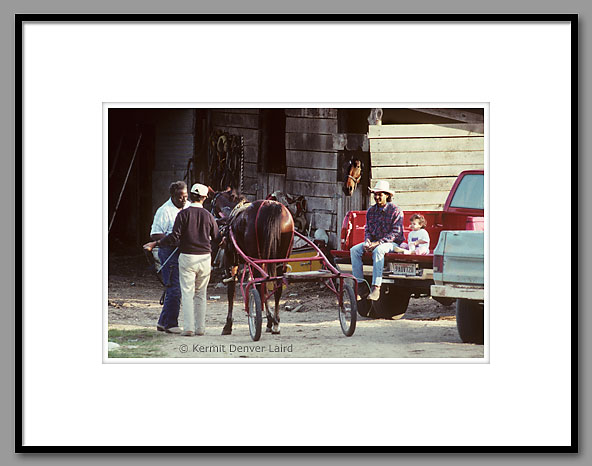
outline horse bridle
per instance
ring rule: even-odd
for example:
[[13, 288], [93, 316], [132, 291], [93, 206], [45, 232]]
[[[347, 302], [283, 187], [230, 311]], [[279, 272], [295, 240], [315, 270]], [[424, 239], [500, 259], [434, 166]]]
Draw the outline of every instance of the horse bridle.
[[349, 174], [348, 173], [347, 177], [353, 180], [356, 185], [360, 182], [362, 176], [361, 174], [356, 178]]

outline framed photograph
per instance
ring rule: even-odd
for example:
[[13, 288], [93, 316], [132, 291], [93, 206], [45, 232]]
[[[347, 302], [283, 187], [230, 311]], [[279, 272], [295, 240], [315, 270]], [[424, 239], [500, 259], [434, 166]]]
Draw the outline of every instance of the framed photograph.
[[[17, 451], [180, 451], [219, 452], [229, 444], [237, 451], [328, 451], [443, 452], [577, 451], [576, 306], [565, 304], [565, 289], [575, 291], [571, 261], [549, 282], [540, 273], [550, 268], [546, 236], [535, 232], [550, 212], [572, 212], [571, 177], [577, 166], [577, 15], [368, 16], [363, 20], [346, 15], [320, 16], [192, 15], [80, 16], [17, 15], [17, 119], [22, 140], [16, 155], [23, 160], [23, 296], [16, 358], [22, 377], [17, 377]], [[202, 420], [197, 428], [181, 417], [175, 432], [163, 433], [154, 427], [185, 406]], [[353, 443], [339, 432], [369, 424]], [[277, 416], [281, 430], [265, 429], [267, 415]], [[43, 209], [31, 194], [36, 186], [43, 186]], [[228, 433], [228, 418], [245, 428]], [[560, 320], [552, 319], [559, 304], [565, 311]], [[123, 412], [134, 422], [115, 422]], [[398, 436], [389, 433], [395, 418]]]

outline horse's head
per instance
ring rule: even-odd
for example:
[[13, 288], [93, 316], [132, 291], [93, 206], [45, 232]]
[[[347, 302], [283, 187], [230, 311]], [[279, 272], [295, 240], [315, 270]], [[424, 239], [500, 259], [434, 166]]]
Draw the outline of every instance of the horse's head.
[[227, 217], [235, 206], [245, 198], [240, 195], [236, 189], [229, 186], [226, 190], [213, 193], [211, 198], [209, 210], [213, 214], [215, 218], [223, 218]]
[[349, 161], [349, 165], [346, 171], [346, 175], [344, 181], [342, 189], [346, 196], [351, 196], [356, 188], [362, 177], [362, 162], [358, 159], [353, 159]]

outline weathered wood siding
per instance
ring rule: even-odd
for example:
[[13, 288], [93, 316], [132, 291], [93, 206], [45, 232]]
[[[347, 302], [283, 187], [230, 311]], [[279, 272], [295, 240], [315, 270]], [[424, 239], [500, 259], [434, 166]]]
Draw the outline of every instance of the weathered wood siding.
[[371, 187], [379, 180], [387, 180], [396, 192], [394, 200], [404, 211], [423, 210], [441, 210], [451, 187], [458, 174], [465, 169], [484, 169], [484, 129], [482, 124], [451, 123], [443, 125], [420, 124], [404, 125], [370, 125], [368, 135], [370, 146], [371, 172]]
[[155, 161], [152, 179], [152, 211], [155, 212], [158, 207], [163, 204], [170, 195], [169, 190], [170, 183], [184, 178], [188, 162], [193, 156], [195, 148], [195, 111], [191, 109], [163, 109], [155, 113]]
[[212, 109], [211, 116], [211, 126], [212, 130], [221, 130], [233, 135], [239, 135], [243, 136], [244, 146], [244, 170], [243, 181], [244, 185], [243, 194], [251, 201], [259, 198], [258, 193], [258, 181], [257, 164], [259, 145], [259, 109]]
[[337, 132], [337, 109], [314, 109], [286, 109], [286, 162], [287, 170], [285, 182], [285, 192], [294, 195], [305, 195], [307, 202], [307, 218], [312, 227], [311, 236], [317, 228], [324, 228], [329, 235], [332, 244], [336, 246], [337, 218], [337, 193], [340, 188], [337, 184], [338, 158], [338, 152], [334, 147], [334, 136]]

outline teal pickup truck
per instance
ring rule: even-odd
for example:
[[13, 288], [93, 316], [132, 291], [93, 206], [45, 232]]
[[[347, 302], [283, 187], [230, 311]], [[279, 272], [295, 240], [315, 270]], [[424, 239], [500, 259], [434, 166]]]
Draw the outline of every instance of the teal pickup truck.
[[433, 257], [433, 277], [434, 283], [431, 287], [431, 294], [434, 299], [456, 299], [456, 318], [458, 332], [463, 342], [480, 344], [484, 344], [484, 231], [442, 231]]

